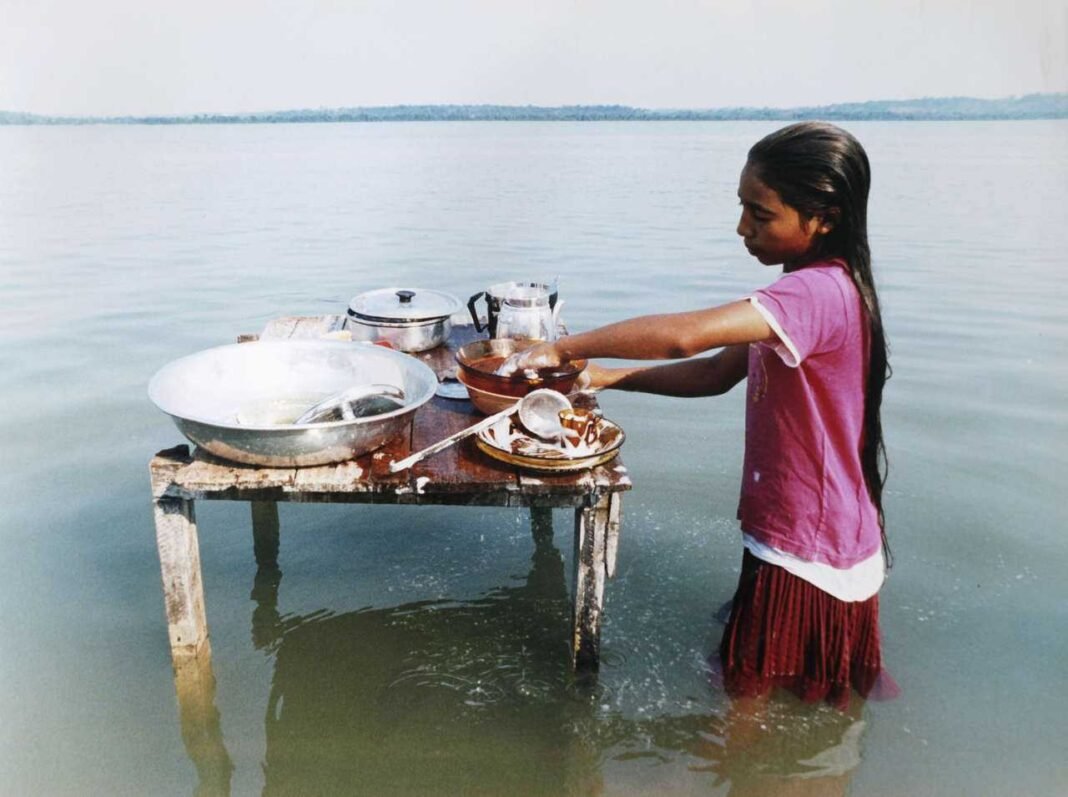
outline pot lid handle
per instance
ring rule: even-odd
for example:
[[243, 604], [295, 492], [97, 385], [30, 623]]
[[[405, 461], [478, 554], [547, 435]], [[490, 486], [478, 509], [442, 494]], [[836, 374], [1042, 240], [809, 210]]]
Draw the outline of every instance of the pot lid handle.
[[415, 292], [410, 290], [397, 290], [396, 295], [399, 299], [401, 304], [411, 304], [412, 298], [415, 296]]

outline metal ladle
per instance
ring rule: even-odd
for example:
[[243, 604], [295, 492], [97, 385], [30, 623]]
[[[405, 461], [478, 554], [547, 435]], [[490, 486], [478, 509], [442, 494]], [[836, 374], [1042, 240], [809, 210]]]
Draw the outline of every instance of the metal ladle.
[[423, 459], [444, 449], [461, 440], [493, 425], [502, 419], [518, 413], [521, 422], [531, 433], [546, 439], [559, 440], [564, 431], [559, 418], [559, 412], [573, 408], [570, 402], [562, 393], [548, 389], [538, 389], [528, 394], [511, 406], [404, 459], [390, 463], [389, 469], [392, 474], [405, 470]]
[[389, 412], [404, 406], [405, 393], [401, 388], [392, 385], [380, 384], [355, 386], [330, 396], [314, 405], [299, 416], [293, 423], [297, 425], [352, 419]]
[[555, 442], [563, 438], [565, 430], [560, 420], [560, 413], [572, 409], [571, 403], [562, 393], [549, 389], [540, 389], [531, 392], [520, 401], [518, 409], [519, 420], [526, 429], [538, 437]]

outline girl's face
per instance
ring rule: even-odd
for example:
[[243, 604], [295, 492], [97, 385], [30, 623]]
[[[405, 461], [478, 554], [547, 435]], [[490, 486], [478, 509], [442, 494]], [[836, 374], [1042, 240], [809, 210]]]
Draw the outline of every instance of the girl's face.
[[793, 207], [784, 203], [779, 194], [760, 180], [751, 164], [747, 163], [741, 174], [738, 193], [743, 211], [736, 231], [743, 238], [746, 249], [764, 265], [783, 264], [787, 270], [804, 264], [814, 251], [819, 237], [830, 231], [831, 227], [821, 218], [803, 216]]

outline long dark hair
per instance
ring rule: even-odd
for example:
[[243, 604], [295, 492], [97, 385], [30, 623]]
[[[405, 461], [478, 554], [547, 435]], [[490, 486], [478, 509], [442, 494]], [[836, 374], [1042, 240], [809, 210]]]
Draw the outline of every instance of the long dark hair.
[[864, 148], [850, 133], [831, 124], [804, 122], [785, 127], [765, 137], [750, 149], [748, 159], [760, 180], [779, 194], [783, 202], [807, 217], [821, 217], [832, 224], [831, 230], [820, 238], [812, 255], [816, 259], [842, 258], [862, 299], [863, 309], [870, 328], [870, 354], [865, 396], [864, 428], [860, 451], [861, 464], [868, 490], [877, 511], [887, 565], [893, 564], [886, 535], [882, 499], [887, 463], [881, 423], [881, 407], [884, 384], [889, 377], [888, 350], [871, 265], [871, 257], [867, 233], [867, 204], [870, 186], [870, 164]]

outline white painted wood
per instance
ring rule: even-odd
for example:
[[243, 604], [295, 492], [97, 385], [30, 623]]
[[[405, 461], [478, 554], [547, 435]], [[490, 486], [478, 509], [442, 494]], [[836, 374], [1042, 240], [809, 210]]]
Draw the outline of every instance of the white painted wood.
[[599, 665], [600, 631], [606, 576], [605, 556], [606, 552], [606, 538], [609, 510], [609, 496], [602, 496], [594, 506], [577, 509], [575, 515], [575, 540], [573, 589], [572, 660], [575, 671], [595, 672]]
[[208, 637], [193, 500], [163, 497], [155, 500], [154, 510], [157, 545], [159, 555], [170, 646], [174, 657], [195, 656]]
[[332, 314], [323, 316], [291, 316], [270, 320], [258, 337], [262, 340], [307, 339], [314, 339], [326, 334], [338, 331], [344, 328], [345, 316]]
[[621, 494], [617, 492], [609, 493], [609, 503], [606, 534], [606, 548], [605, 569], [607, 578], [611, 579], [615, 576], [621, 521]]

